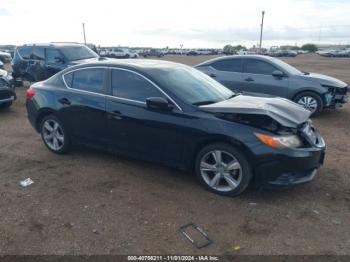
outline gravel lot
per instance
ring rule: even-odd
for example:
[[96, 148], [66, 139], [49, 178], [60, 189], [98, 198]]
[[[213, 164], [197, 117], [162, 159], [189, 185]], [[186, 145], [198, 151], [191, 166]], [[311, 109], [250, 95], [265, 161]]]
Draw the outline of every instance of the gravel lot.
[[[10, 109], [0, 112], [0, 254], [229, 254], [234, 254], [233, 245], [240, 245], [239, 254], [350, 254], [350, 105], [338, 110], [327, 110], [313, 122], [319, 128], [327, 143], [328, 149], [325, 163], [312, 183], [284, 191], [259, 191], [252, 189], [237, 198], [222, 197], [203, 190], [192, 175], [168, 168], [84, 148], [77, 148], [67, 155], [61, 156], [50, 153], [27, 121], [25, 106], [25, 88], [18, 88], [19, 98]], [[350, 59], [323, 58], [316, 55], [302, 55], [295, 58], [289, 58], [284, 60], [306, 71], [324, 73], [350, 83]], [[178, 227], [191, 221], [203, 227], [214, 241], [213, 245], [198, 251], [177, 232]], [[209, 58], [207, 57], [184, 57], [166, 56], [164, 59], [193, 65]], [[19, 187], [19, 181], [29, 176], [35, 183], [26, 188]]]

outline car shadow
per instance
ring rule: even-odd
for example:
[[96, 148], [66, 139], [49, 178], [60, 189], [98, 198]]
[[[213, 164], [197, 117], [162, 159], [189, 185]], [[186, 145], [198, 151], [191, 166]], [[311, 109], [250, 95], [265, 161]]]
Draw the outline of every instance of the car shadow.
[[[123, 168], [127, 167], [133, 170], [142, 170], [145, 172], [131, 172], [140, 180], [153, 183], [157, 183], [156, 187], [166, 186], [168, 188], [177, 189], [179, 190], [186, 189], [192, 192], [197, 190], [203, 193], [205, 190], [199, 183], [194, 172], [188, 171], [184, 171], [164, 165], [136, 159], [102, 150], [80, 145], [81, 146], [75, 146], [70, 154], [74, 156], [79, 156], [80, 158], [89, 159], [97, 158], [107, 162], [108, 163], [118, 162]], [[241, 201], [248, 202], [261, 202], [262, 198], [267, 203], [276, 201], [276, 199], [288, 199], [293, 198], [297, 195], [299, 195], [301, 191], [304, 191], [303, 187], [308, 185], [300, 185], [296, 187], [277, 189], [267, 189], [257, 188], [252, 182], [248, 189], [238, 197]], [[214, 193], [207, 191], [206, 192], [209, 198], [213, 197]], [[222, 197], [236, 199], [236, 198], [222, 196]]]

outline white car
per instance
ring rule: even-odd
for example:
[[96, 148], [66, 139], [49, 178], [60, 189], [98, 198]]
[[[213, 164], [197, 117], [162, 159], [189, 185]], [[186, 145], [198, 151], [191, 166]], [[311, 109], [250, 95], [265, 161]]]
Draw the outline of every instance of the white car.
[[135, 52], [133, 51], [128, 48], [111, 48], [113, 49], [109, 49], [108, 54], [110, 57], [119, 58], [137, 58], [140, 56]]

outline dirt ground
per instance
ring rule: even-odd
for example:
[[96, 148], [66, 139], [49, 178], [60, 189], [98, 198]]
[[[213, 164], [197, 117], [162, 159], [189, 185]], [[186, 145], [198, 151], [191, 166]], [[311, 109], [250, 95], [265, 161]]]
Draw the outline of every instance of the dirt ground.
[[[27, 120], [25, 106], [25, 88], [18, 88], [19, 98], [10, 109], [0, 111], [0, 254], [236, 254], [233, 245], [240, 245], [239, 254], [350, 254], [350, 106], [337, 110], [327, 110], [313, 122], [319, 128], [327, 143], [327, 154], [325, 163], [312, 183], [282, 191], [258, 191], [252, 188], [238, 198], [229, 198], [215, 195], [201, 188], [193, 175], [168, 168], [84, 148], [77, 148], [67, 155], [60, 156], [49, 152]], [[350, 83], [350, 59], [323, 58], [316, 55], [304, 55], [285, 60], [303, 70], [328, 74]], [[177, 232], [179, 227], [192, 221], [205, 229], [214, 243], [205, 249], [197, 250]], [[166, 56], [165, 59], [193, 65], [209, 58], [203, 56], [194, 57]], [[26, 188], [19, 187], [19, 182], [29, 176], [35, 183]]]

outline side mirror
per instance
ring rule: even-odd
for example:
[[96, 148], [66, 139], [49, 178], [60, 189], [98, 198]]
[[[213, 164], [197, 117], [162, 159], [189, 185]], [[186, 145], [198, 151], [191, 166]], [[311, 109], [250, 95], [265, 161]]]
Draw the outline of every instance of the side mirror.
[[272, 72], [272, 76], [276, 77], [277, 78], [281, 78], [285, 76], [285, 75], [282, 71], [276, 70]]
[[146, 104], [148, 108], [156, 110], [170, 111], [174, 108], [172, 106], [168, 101], [168, 100], [162, 97], [151, 97], [146, 99]]
[[63, 64], [64, 63], [64, 59], [62, 57], [59, 56], [55, 57], [56, 64], [57, 63]]

